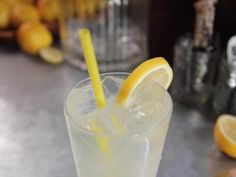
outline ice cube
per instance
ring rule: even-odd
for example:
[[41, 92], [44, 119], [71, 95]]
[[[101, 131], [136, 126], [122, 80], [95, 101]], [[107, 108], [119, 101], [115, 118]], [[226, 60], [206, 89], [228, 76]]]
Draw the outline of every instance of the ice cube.
[[[105, 109], [101, 110], [98, 110], [91, 116], [96, 117], [96, 123], [98, 127], [100, 127], [103, 133], [118, 135], [124, 135], [125, 131], [125, 129], [122, 119], [124, 117], [124, 108], [119, 107], [118, 108], [114, 102], [114, 98], [113, 100], [108, 100], [109, 103]], [[123, 111], [120, 110], [122, 110], [123, 108]]]
[[168, 98], [164, 89], [157, 82], [150, 80], [143, 84], [137, 88], [136, 93], [132, 99], [132, 100], [128, 108], [132, 116], [131, 116], [127, 122], [129, 131], [136, 133], [143, 131], [145, 129], [147, 129], [161, 121], [166, 115], [170, 105]]
[[132, 116], [128, 119], [126, 123], [129, 131], [132, 134], [143, 132], [148, 129], [155, 125], [162, 120], [163, 116], [163, 107], [161, 103], [157, 102], [144, 102], [146, 103], [136, 105], [133, 109], [130, 109], [130, 113]]
[[106, 76], [102, 81], [105, 97], [108, 98], [117, 94], [123, 82], [123, 80], [118, 78], [116, 78], [112, 76]]
[[162, 104], [159, 102], [149, 101], [151, 102], [145, 102], [141, 104], [136, 104], [130, 108], [130, 111], [134, 113], [137, 120], [138, 119], [147, 118], [157, 114], [161, 114], [163, 109]]
[[67, 104], [66, 102], [67, 108], [67, 110], [69, 114], [72, 118], [75, 118], [81, 115], [87, 114], [95, 110], [96, 108], [96, 102], [94, 97], [93, 90], [91, 85], [89, 85], [87, 86], [82, 88], [78, 88], [72, 89], [67, 98]]
[[132, 103], [131, 101], [131, 106], [135, 104], [141, 104], [145, 102], [152, 102], [150, 101], [158, 102], [162, 102], [165, 97], [164, 88], [157, 83], [156, 81], [152, 80], [147, 80], [149, 81], [145, 81], [145, 84], [142, 84], [134, 91], [137, 92], [133, 94]]
[[[122, 81], [110, 76], [107, 77], [102, 80], [105, 92], [105, 94], [110, 97], [107, 100], [107, 105], [104, 109], [100, 110], [96, 110], [94, 113], [90, 114], [88, 119], [92, 120], [96, 119], [96, 125], [100, 129], [102, 133], [108, 134], [121, 135], [134, 134], [142, 132], [148, 129], [162, 120], [166, 114], [169, 109], [170, 104], [166, 93], [162, 87], [157, 83], [153, 81], [148, 81], [143, 85], [138, 87], [136, 91], [136, 96], [133, 95], [133, 101], [131, 105], [127, 108], [116, 105], [114, 96], [117, 92], [122, 83]], [[91, 87], [85, 90], [90, 92], [92, 92], [84, 95], [89, 95], [93, 93]], [[94, 102], [95, 107], [95, 99]]]
[[84, 99], [80, 106], [80, 108], [79, 108], [81, 113], [83, 114], [87, 114], [92, 112], [96, 110], [96, 102], [93, 90], [92, 85], [88, 85], [82, 88], [81, 89], [81, 90], [83, 93], [85, 97], [85, 101]]
[[75, 116], [79, 115], [79, 109], [80, 105], [84, 102], [85, 98], [84, 94], [83, 93], [80, 89], [72, 89], [67, 97], [66, 106], [67, 111], [70, 117], [77, 117]]

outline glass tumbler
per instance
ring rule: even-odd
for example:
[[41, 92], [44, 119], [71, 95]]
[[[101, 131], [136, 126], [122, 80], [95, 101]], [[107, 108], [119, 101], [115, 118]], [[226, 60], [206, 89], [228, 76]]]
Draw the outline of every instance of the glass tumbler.
[[[78, 177], [156, 177], [163, 150], [171, 116], [173, 106], [171, 97], [165, 89], [160, 86], [156, 87], [160, 92], [157, 102], [163, 105], [161, 110], [153, 106], [152, 110], [152, 115], [158, 120], [148, 128], [146, 127], [139, 127], [139, 132], [118, 136], [120, 135], [109, 132], [100, 131], [96, 133], [87, 129], [88, 125], [83, 123], [89, 121], [88, 115], [99, 116], [105, 119], [108, 118], [104, 112], [99, 114], [99, 110], [96, 109], [95, 102], [90, 100], [94, 100], [93, 95], [87, 93], [92, 93], [90, 78], [86, 78], [74, 86], [69, 92], [65, 102], [64, 109], [73, 154]], [[111, 94], [106, 96], [106, 100], [108, 100], [117, 94], [117, 90], [109, 78], [116, 78], [112, 79], [122, 83], [128, 75], [120, 72], [121, 73], [106, 73], [101, 75], [101, 79], [104, 80], [103, 87], [108, 89]], [[127, 120], [136, 120], [134, 112], [129, 117], [117, 108], [113, 110], [114, 115], [118, 115], [118, 114]], [[98, 118], [96, 124], [100, 124]], [[131, 129], [126, 130], [131, 132]]]
[[60, 1], [61, 6], [60, 31], [61, 42], [67, 61], [73, 65], [83, 70], [87, 70], [87, 69], [78, 37], [78, 30], [82, 28], [87, 28], [91, 31], [95, 50], [100, 70], [103, 71], [124, 71], [139, 63], [147, 57], [147, 37], [148, 15], [148, 5], [149, 0], [72, 0]]

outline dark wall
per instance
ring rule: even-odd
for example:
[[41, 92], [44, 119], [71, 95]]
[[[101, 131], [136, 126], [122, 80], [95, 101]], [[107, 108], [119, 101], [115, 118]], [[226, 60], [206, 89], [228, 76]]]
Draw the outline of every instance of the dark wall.
[[216, 17], [215, 26], [217, 32], [219, 32], [221, 39], [222, 48], [224, 48], [226, 44], [228, 39], [233, 35], [236, 34], [236, 1], [234, 0], [220, 0], [217, 5], [216, 13]]
[[[177, 37], [181, 35], [188, 31], [191, 32], [193, 31], [195, 16], [193, 5], [194, 0], [151, 0], [150, 13], [151, 13], [150, 22], [149, 32], [150, 36], [149, 41], [150, 53], [150, 57], [159, 56], [163, 56], [167, 58], [171, 63], [173, 56], [173, 46]], [[220, 36], [222, 49], [224, 49], [226, 43], [229, 37], [236, 33], [236, 0], [219, 0], [216, 7], [216, 11], [215, 30]]]

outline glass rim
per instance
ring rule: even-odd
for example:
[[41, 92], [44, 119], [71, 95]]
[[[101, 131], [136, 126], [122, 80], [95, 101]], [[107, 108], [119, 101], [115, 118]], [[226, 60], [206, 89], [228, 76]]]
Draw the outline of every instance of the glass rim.
[[[160, 121], [158, 121], [153, 125], [149, 127], [144, 129], [145, 130], [138, 133], [133, 133], [125, 135], [115, 135], [111, 133], [107, 134], [108, 133], [103, 133], [99, 132], [99, 133], [92, 131], [89, 130], [79, 125], [68, 112], [67, 107], [67, 100], [68, 96], [72, 90], [80, 85], [89, 81], [90, 81], [90, 77], [88, 76], [72, 86], [67, 93], [64, 100], [63, 106], [65, 119], [66, 119], [67, 125], [69, 122], [70, 126], [76, 127], [79, 131], [85, 132], [83, 133], [89, 134], [95, 136], [100, 136], [115, 137], [128, 138], [137, 137], [148, 133], [152, 131], [160, 126], [165, 122], [171, 118], [171, 116], [173, 109], [173, 102], [171, 97], [169, 93], [164, 87], [159, 84], [163, 91], [165, 93], [169, 103], [169, 108], [166, 112], [166, 113]], [[126, 72], [106, 72], [108, 73], [104, 73], [100, 74], [101, 77], [105, 76], [124, 75], [128, 76], [130, 73]], [[81, 114], [78, 116], [82, 116]]]

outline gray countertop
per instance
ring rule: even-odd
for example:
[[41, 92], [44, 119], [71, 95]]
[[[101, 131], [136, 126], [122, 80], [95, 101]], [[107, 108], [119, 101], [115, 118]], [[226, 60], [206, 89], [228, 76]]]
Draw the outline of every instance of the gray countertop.
[[[1, 50], [0, 55], [0, 177], [76, 177], [75, 169], [74, 165], [65, 121], [63, 113], [63, 100], [70, 87], [74, 84], [87, 76], [87, 74], [65, 64], [58, 66], [48, 65], [38, 59], [19, 53], [5, 53]], [[212, 134], [214, 121], [193, 110], [184, 107], [175, 103], [170, 129], [168, 135], [163, 157], [158, 175], [158, 177], [217, 177], [223, 172], [236, 166], [236, 161], [229, 158], [221, 154], [215, 147]]]

